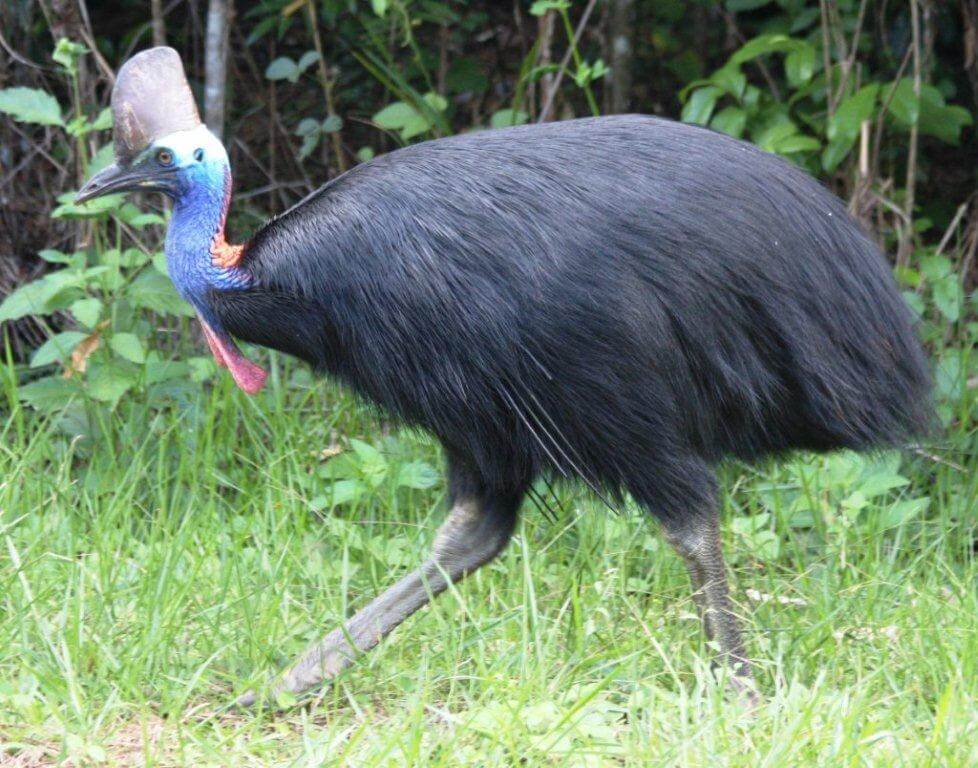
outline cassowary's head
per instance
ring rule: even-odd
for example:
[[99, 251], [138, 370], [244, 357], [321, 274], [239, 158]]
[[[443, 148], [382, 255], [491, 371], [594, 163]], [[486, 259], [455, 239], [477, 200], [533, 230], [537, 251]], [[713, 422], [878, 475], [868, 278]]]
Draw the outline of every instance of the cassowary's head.
[[239, 386], [250, 394], [262, 389], [266, 373], [242, 355], [216, 315], [208, 299], [215, 291], [242, 290], [252, 285], [250, 273], [239, 265], [242, 246], [231, 246], [226, 241], [224, 229], [231, 193], [231, 176], [227, 153], [220, 140], [202, 124], [178, 54], [172, 48], [156, 47], [137, 54], [119, 70], [111, 101], [114, 124], [115, 162], [92, 177], [75, 197], [80, 202], [118, 191], [160, 191], [174, 200], [174, 213], [168, 228], [166, 250], [168, 272], [179, 293], [196, 308], [207, 340], [218, 364], [228, 368]]
[[228, 158], [222, 143], [201, 122], [177, 52], [170, 48], [158, 47], [143, 52], [133, 57], [120, 69], [112, 94], [111, 104], [114, 121], [115, 162], [92, 177], [76, 197], [79, 202], [117, 191], [161, 191], [176, 200], [201, 185], [216, 185], [223, 189], [228, 168]]

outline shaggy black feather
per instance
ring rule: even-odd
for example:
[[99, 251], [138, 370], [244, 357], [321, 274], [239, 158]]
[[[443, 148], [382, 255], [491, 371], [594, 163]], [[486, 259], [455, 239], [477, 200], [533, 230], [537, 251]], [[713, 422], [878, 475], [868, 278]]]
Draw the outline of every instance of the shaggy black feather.
[[794, 165], [743, 142], [701, 128], [648, 117], [622, 115], [467, 134], [408, 147], [354, 168], [262, 228], [246, 246], [244, 264], [257, 281], [249, 291], [211, 293], [213, 306], [227, 330], [239, 338], [293, 354], [336, 376], [401, 419], [429, 430], [495, 491], [521, 490], [548, 468], [613, 492], [630, 491], [664, 519], [679, 517], [711, 496], [713, 464], [727, 456], [748, 459], [798, 448], [820, 450], [898, 445], [928, 430], [932, 420], [927, 366], [907, 308], [877, 247], [862, 234], [839, 200]]

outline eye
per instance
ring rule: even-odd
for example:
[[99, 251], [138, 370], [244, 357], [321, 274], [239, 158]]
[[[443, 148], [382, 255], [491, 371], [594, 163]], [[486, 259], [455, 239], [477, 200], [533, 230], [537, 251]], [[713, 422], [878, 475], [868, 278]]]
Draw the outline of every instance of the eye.
[[160, 149], [156, 154], [156, 161], [163, 166], [168, 166], [172, 165], [174, 158], [173, 153], [166, 149]]
[[202, 162], [204, 158], [204, 150], [201, 148], [197, 148], [194, 153], [194, 157], [197, 162]]

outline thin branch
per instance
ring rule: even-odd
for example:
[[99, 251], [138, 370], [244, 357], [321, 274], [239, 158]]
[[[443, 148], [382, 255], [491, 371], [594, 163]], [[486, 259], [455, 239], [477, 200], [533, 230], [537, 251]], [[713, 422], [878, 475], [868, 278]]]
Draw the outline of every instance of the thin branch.
[[[333, 93], [333, 84], [329, 75], [314, 5], [312, 0], [306, 0], [306, 7], [312, 32], [315, 49], [319, 57], [318, 62], [318, 72], [326, 103], [328, 118], [336, 115]], [[339, 131], [332, 131], [330, 135], [333, 151], [340, 173], [346, 172], [347, 167]]]
[[545, 122], [549, 117], [555, 99], [571, 57], [576, 48], [596, 4], [597, 0], [590, 0], [583, 13], [568, 47], [561, 61], [557, 74], [551, 87], [548, 92], [538, 120], [539, 123]]
[[[907, 219], [912, 220], [915, 198], [919, 128], [919, 105], [918, 107], [918, 118], [911, 124], [907, 160], [904, 205]], [[918, 0], [910, 0], [912, 33], [913, 90], [916, 103], [920, 105], [921, 85], [920, 25]], [[897, 264], [905, 267], [908, 263], [913, 244], [913, 228], [911, 224], [904, 232], [899, 244], [897, 259]]]

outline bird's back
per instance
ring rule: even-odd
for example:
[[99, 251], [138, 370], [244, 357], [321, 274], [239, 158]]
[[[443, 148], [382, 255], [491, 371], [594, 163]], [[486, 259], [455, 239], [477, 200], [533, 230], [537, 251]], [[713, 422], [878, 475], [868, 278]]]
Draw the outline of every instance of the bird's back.
[[695, 454], [711, 461], [727, 453], [745, 457], [795, 448], [861, 447], [898, 442], [929, 424], [928, 375], [907, 309], [879, 252], [850, 219], [840, 201], [798, 168], [755, 147], [704, 129], [649, 117], [628, 116], [579, 120], [468, 134], [407, 147], [352, 169], [267, 225], [247, 245], [245, 262], [281, 316], [259, 332], [239, 318], [264, 309], [225, 303], [235, 335], [298, 354], [343, 376], [364, 394], [450, 441], [475, 424], [473, 442], [491, 435], [525, 433], [526, 462], [564, 462], [613, 485], [629, 473], [607, 445]]

